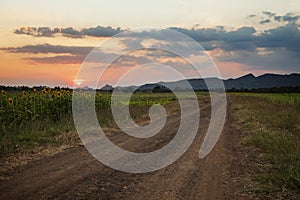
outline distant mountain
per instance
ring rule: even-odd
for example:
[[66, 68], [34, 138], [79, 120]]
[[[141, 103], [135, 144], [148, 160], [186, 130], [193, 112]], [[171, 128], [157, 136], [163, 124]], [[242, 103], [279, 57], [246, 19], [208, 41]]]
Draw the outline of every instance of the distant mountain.
[[[223, 81], [226, 90], [233, 89], [259, 89], [263, 88], [286, 87], [293, 87], [300, 86], [300, 74], [295, 73], [287, 75], [270, 74], [266, 74], [256, 77], [252, 73], [245, 75], [238, 78], [232, 79], [234, 78], [224, 80], [216, 78], [209, 78], [201, 79], [203, 78], [195, 79], [186, 79], [190, 84], [194, 90], [207, 90], [207, 86], [206, 83], [213, 87], [210, 89], [219, 89], [218, 86], [221, 81]], [[166, 86], [172, 90], [184, 91], [188, 89], [186, 80], [181, 80], [173, 82], [168, 82], [148, 83], [140, 86], [120, 87], [115, 88], [119, 91], [127, 92], [132, 91], [136, 89], [140, 91], [153, 91], [154, 88]], [[107, 85], [100, 90], [112, 90], [113, 88]]]
[[106, 92], [110, 92], [114, 89], [111, 85], [107, 84], [101, 88], [100, 91]]
[[266, 74], [256, 77], [252, 74], [248, 74], [246, 75], [236, 79], [229, 79], [224, 81], [224, 86], [225, 84], [226, 89], [230, 89], [234, 88], [239, 89], [243, 88], [246, 89], [256, 89], [263, 88], [284, 87], [291, 87], [300, 86], [300, 74], [281, 75], [275, 74]]

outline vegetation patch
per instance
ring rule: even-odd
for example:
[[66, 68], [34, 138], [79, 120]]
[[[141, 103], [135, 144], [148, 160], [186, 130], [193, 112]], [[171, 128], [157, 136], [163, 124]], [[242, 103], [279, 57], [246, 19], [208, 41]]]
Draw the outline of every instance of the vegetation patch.
[[255, 147], [261, 152], [256, 158], [263, 159], [266, 163], [256, 166], [255, 175], [253, 180], [257, 183], [252, 189], [259, 194], [276, 197], [284, 197], [289, 198], [300, 197], [300, 123], [300, 94], [261, 94], [237, 93], [232, 95], [235, 114], [242, 122], [242, 131], [246, 132], [247, 136], [244, 144], [249, 147]]
[[[73, 143], [79, 139], [73, 123], [72, 112], [72, 99], [73, 91], [68, 89], [52, 88], [46, 88], [40, 89], [28, 89], [21, 91], [17, 90], [1, 91], [0, 98], [0, 157], [9, 153], [17, 152], [26, 147], [54, 144], [55, 145]], [[120, 99], [117, 106], [129, 106], [131, 116], [137, 123], [141, 122], [150, 121], [148, 115], [150, 107], [155, 104], [161, 104], [166, 108], [168, 115], [172, 110], [176, 110], [177, 100], [176, 96], [172, 93], [134, 93], [129, 102], [124, 102]], [[111, 108], [111, 93], [101, 93], [97, 92], [95, 95], [95, 106], [98, 119], [101, 126], [105, 128], [117, 128], [112, 115]], [[88, 100], [92, 97], [91, 91], [79, 91], [79, 97]], [[192, 93], [181, 93], [186, 98], [190, 98]], [[206, 93], [197, 93], [197, 97], [201, 97], [208, 94]], [[62, 135], [68, 135], [68, 137], [62, 137]]]

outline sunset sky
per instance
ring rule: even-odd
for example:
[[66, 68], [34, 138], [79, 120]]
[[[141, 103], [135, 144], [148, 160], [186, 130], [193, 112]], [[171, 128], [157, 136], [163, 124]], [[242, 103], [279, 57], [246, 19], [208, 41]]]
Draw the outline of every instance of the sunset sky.
[[[267, 73], [274, 73], [287, 74], [300, 72], [300, 0], [294, 0], [250, 0], [241, 1], [237, 0], [187, 0], [162, 0], [142, 1], [138, 0], [118, 1], [114, 0], [106, 1], [96, 0], [74, 1], [51, 0], [45, 1], [29, 0], [25, 1], [19, 0], [6, 1], [0, 0], [0, 25], [0, 85], [36, 85], [61, 86], [86, 85], [85, 80], [79, 80], [76, 76], [78, 70], [88, 53], [102, 42], [110, 39], [114, 35], [126, 30], [131, 30], [147, 28], [169, 28], [187, 35], [203, 46], [207, 55], [211, 57], [219, 69], [223, 78], [237, 77], [249, 73], [256, 75]], [[107, 71], [103, 83], [115, 84], [118, 78], [130, 68], [148, 62], [159, 61], [163, 64], [174, 63], [178, 68], [185, 63], [179, 59], [161, 52], [155, 52], [156, 58], [151, 58], [154, 52], [139, 52], [128, 55], [114, 63], [114, 67]], [[127, 78], [125, 85], [140, 84], [144, 82], [176, 79], [173, 77], [168, 79], [166, 70], [158, 66], [148, 67], [146, 66]], [[115, 55], [119, 48], [139, 47], [145, 45], [145, 41], [153, 44], [153, 40], [142, 41], [136, 38], [126, 39], [122, 38], [108, 51], [102, 53], [106, 55]], [[193, 58], [194, 54], [187, 48], [184, 53], [186, 57]], [[139, 74], [148, 74], [149, 80]], [[190, 78], [196, 77], [189, 70]], [[160, 37], [160, 45], [165, 44]], [[103, 63], [100, 57], [98, 62]]]

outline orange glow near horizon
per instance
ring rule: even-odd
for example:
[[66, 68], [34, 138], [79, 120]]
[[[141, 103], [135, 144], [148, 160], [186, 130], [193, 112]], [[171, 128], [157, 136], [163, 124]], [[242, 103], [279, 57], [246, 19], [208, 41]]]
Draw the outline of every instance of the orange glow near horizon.
[[[63, 60], [58, 63], [38, 63], [27, 58], [40, 58], [60, 56], [69, 56], [70, 54], [64, 52], [59, 54], [51, 53], [20, 53], [8, 52], [3, 48], [14, 47], [20, 47], [28, 45], [46, 44], [66, 46], [70, 47], [77, 46], [93, 47], [99, 45], [99, 43], [107, 39], [108, 38], [103, 38], [87, 37], [79, 39], [63, 37], [62, 36], [50, 37], [36, 37], [25, 35], [19, 35], [7, 30], [1, 30], [0, 37], [5, 38], [1, 44], [0, 48], [0, 85], [9, 85], [13, 86], [18, 85], [24, 85], [33, 86], [38, 85], [53, 86], [76, 87], [81, 87], [88, 86], [92, 81], [82, 78], [76, 78], [79, 69], [81, 65], [81, 58], [74, 60]], [[215, 61], [221, 73], [223, 78], [235, 78], [250, 73], [257, 75], [265, 73], [267, 71], [254, 66], [248, 66], [242, 63], [230, 62], [221, 62]], [[106, 84], [116, 85], [120, 77], [138, 64], [133, 62], [131, 66], [117, 66], [109, 68], [104, 74], [100, 81], [99, 88]], [[166, 74], [159, 69], [155, 72], [146, 68], [141, 72], [144, 76], [146, 73], [146, 78], [150, 77], [156, 81], [167, 81], [162, 78]], [[224, 51], [218, 48], [211, 51], [205, 51], [213, 59], [220, 56], [224, 57], [233, 55], [232, 51]], [[179, 57], [162, 57], [157, 60], [163, 62], [171, 62], [182, 64], [186, 64], [185, 60]], [[136, 80], [140, 84], [142, 78], [138, 75], [137, 74], [132, 84], [134, 85]], [[284, 73], [284, 70], [272, 70], [272, 72], [279, 73]], [[186, 74], [192, 76], [194, 72], [188, 70]], [[268, 52], [261, 49], [262, 54], [269, 53]], [[139, 51], [140, 55], [144, 55], [146, 52]], [[199, 60], [202, 57], [194, 57], [193, 59]], [[144, 80], [145, 83], [150, 80]]]
[[[32, 86], [36, 85], [57, 86], [61, 86], [72, 87], [77, 84], [74, 81], [76, 75], [81, 63], [76, 62], [56, 63], [38, 63], [27, 59], [31, 57], [39, 58], [46, 57], [57, 56], [57, 54], [51, 53], [18, 53], [8, 52], [4, 50], [0, 50], [0, 85], [25, 85]], [[0, 37], [6, 39], [1, 41], [1, 45], [0, 48], [22, 47], [28, 45], [46, 44], [66, 46], [88, 46], [92, 47], [97, 45], [106, 38], [99, 38], [87, 37], [83, 39], [66, 38], [61, 36], [53, 37], [36, 37], [25, 35], [14, 34], [11, 29], [0, 29]]]
[[43, 64], [33, 63], [28, 61], [22, 60], [22, 55], [16, 54], [0, 53], [0, 85], [29, 85], [31, 86], [36, 85], [59, 86], [59, 85], [64, 86], [71, 86], [73, 85], [72, 81], [76, 75], [79, 65], [73, 64]]

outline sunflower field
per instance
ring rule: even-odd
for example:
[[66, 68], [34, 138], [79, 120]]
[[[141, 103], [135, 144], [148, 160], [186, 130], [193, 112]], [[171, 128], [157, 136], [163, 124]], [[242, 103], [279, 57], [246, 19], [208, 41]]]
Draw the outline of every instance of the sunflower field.
[[[36, 89], [19, 91], [9, 91], [1, 90], [0, 99], [0, 143], [0, 148], [1, 154], [17, 149], [20, 145], [27, 144], [38, 144], [42, 142], [48, 142], [48, 136], [53, 134], [63, 127], [61, 122], [69, 118], [71, 111], [71, 92], [67, 90], [54, 90], [46, 87], [40, 91]], [[68, 123], [64, 125], [64, 129], [71, 129], [72, 124]]]
[[[62, 133], [72, 133], [72, 137], [78, 138], [74, 127], [72, 115], [72, 98], [73, 90], [69, 89], [56, 89], [45, 87], [40, 89], [32, 88], [23, 90], [1, 90], [0, 99], [0, 155], [17, 151], [22, 147], [47, 144], [51, 143], [58, 144], [68, 142], [61, 138]], [[148, 111], [150, 106], [154, 104], [164, 104], [177, 100], [172, 93], [163, 94], [139, 93], [141, 94], [133, 94], [129, 102], [125, 102], [121, 100], [117, 102], [119, 106], [130, 106], [130, 111], [133, 119], [138, 120], [142, 118], [148, 120]], [[103, 93], [97, 92], [95, 95], [95, 106], [98, 119], [101, 126], [107, 128], [116, 128], [111, 111], [111, 93]], [[76, 92], [82, 100], [91, 100], [92, 92], [81, 90]]]
[[[45, 86], [42, 90], [34, 89], [19, 91], [18, 90], [10, 91], [1, 90], [0, 99], [0, 154], [4, 154], [9, 152], [16, 151], [21, 146], [48, 144], [52, 142], [57, 143], [64, 142], [56, 139], [60, 133], [71, 132], [69, 131], [75, 132], [72, 116], [72, 90], [46, 88]], [[110, 100], [109, 95], [100, 95], [96, 94], [96, 107], [103, 113], [108, 113]], [[80, 95], [84, 98], [90, 98], [91, 96], [89, 92], [84, 91], [80, 91]]]

